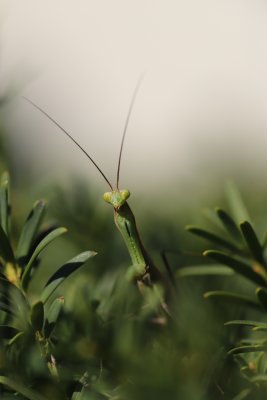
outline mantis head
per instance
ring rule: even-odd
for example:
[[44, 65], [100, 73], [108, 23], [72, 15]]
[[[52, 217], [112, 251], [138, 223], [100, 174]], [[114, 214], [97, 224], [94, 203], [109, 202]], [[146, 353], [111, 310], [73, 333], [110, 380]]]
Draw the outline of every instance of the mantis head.
[[125, 189], [123, 190], [112, 190], [114, 191], [104, 193], [103, 198], [106, 202], [110, 203], [114, 208], [116, 210], [118, 210], [126, 201], [129, 198], [130, 194], [129, 190]]

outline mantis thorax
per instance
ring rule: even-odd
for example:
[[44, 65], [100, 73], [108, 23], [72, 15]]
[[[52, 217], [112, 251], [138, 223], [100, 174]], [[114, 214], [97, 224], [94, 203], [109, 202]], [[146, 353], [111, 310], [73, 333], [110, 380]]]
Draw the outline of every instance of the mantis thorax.
[[103, 198], [106, 202], [110, 203], [114, 208], [114, 209], [118, 210], [126, 201], [129, 198], [130, 194], [129, 190], [125, 189], [124, 190], [120, 190], [116, 189], [118, 190], [112, 190], [114, 191], [104, 193]]

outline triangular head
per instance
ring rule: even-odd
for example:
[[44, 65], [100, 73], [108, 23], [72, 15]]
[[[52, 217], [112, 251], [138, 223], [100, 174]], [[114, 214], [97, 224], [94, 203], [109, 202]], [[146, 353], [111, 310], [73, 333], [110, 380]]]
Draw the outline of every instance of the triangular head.
[[104, 193], [103, 198], [104, 200], [113, 206], [116, 211], [118, 211], [123, 204], [125, 204], [125, 203], [130, 196], [130, 192], [126, 189], [122, 190], [117, 189], [119, 190], [115, 190], [108, 192]]

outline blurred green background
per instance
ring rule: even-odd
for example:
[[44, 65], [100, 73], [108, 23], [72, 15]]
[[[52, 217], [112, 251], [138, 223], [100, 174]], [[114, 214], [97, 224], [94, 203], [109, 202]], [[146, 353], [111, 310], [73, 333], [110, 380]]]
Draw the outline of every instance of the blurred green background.
[[[191, 277], [178, 279], [178, 297], [175, 305], [176, 323], [165, 332], [157, 332], [146, 326], [127, 322], [119, 317], [121, 311], [127, 306], [120, 303], [135, 297], [129, 288], [120, 289], [116, 305], [118, 314], [112, 327], [98, 329], [88, 308], [90, 302], [108, 298], [113, 283], [129, 265], [130, 261], [123, 242], [113, 222], [113, 212], [110, 206], [104, 203], [98, 187], [88, 179], [73, 173], [61, 180], [58, 175], [46, 177], [35, 171], [36, 160], [22, 163], [10, 139], [12, 133], [6, 121], [11, 118], [9, 105], [4, 101], [1, 110], [1, 170], [9, 169], [12, 180], [12, 232], [14, 243], [18, 240], [19, 231], [33, 202], [37, 199], [43, 198], [49, 201], [47, 220], [67, 227], [69, 232], [42, 254], [41, 266], [36, 273], [30, 287], [30, 298], [34, 301], [48, 278], [58, 266], [81, 251], [94, 250], [99, 253], [89, 265], [74, 276], [60, 289], [59, 294], [66, 296], [66, 314], [60, 329], [63, 340], [59, 347], [59, 354], [64, 353], [65, 361], [77, 373], [89, 365], [91, 380], [99, 373], [98, 356], [91, 347], [88, 337], [94, 337], [108, 361], [104, 369], [103, 383], [97, 383], [95, 390], [102, 385], [112, 398], [143, 399], [233, 399], [245, 386], [237, 364], [227, 353], [238, 337], [238, 331], [222, 326], [228, 319], [250, 318], [239, 305], [232, 307], [203, 299], [203, 293], [208, 290], [222, 289], [250, 293], [253, 288], [241, 277]], [[184, 255], [170, 254], [169, 261], [173, 272], [186, 265], [196, 265], [204, 261], [198, 254], [208, 247], [206, 241], [194, 237], [184, 230], [185, 224], [193, 223], [204, 227], [208, 226], [205, 217], [208, 207], [221, 206], [227, 208], [224, 195], [224, 185], [217, 182], [200, 189], [192, 189], [192, 197], [186, 199], [177, 185], [175, 202], [166, 192], [152, 195], [151, 205], [141, 196], [132, 196], [130, 203], [134, 211], [143, 241], [159, 268], [165, 270], [159, 253], [165, 249], [189, 252]], [[265, 215], [266, 211], [266, 190], [259, 181], [250, 182], [249, 171], [237, 170], [236, 179], [257, 227], [259, 235], [263, 238], [266, 233]], [[44, 393], [60, 399], [60, 394], [43, 382]], [[211, 171], [219, 176], [219, 165]], [[104, 301], [103, 312], [109, 306]]]
[[[122, 276], [130, 262], [125, 246], [114, 224], [112, 208], [101, 200], [107, 188], [98, 173], [75, 147], [47, 120], [22, 99], [23, 94], [35, 101], [68, 129], [96, 160], [113, 182], [115, 176], [122, 130], [132, 92], [140, 72], [146, 69], [146, 76], [135, 105], [122, 158], [121, 185], [131, 190], [130, 204], [134, 212], [143, 242], [158, 267], [164, 272], [164, 267], [160, 254], [163, 249], [183, 251], [185, 255], [171, 253], [168, 258], [173, 272], [184, 266], [201, 264], [204, 259], [198, 255], [210, 244], [185, 231], [184, 226], [191, 223], [208, 228], [207, 209], [219, 206], [229, 211], [224, 193], [226, 181], [230, 178], [236, 182], [248, 207], [260, 238], [266, 236], [267, 192], [265, 185], [266, 155], [266, 66], [266, 6], [263, 2], [204, 0], [158, 2], [142, 1], [77, 1], [18, 2], [0, 0], [1, 19], [0, 48], [0, 171], [9, 170], [12, 184], [12, 239], [17, 243], [21, 228], [35, 199], [48, 199], [48, 211], [45, 220], [68, 227], [68, 234], [54, 243], [42, 254], [41, 263], [30, 286], [29, 295], [32, 302], [36, 301], [46, 280], [57, 267], [78, 253], [89, 249], [97, 251], [97, 257], [65, 283], [58, 294], [66, 296], [65, 313], [57, 333], [61, 339], [57, 355], [62, 365], [67, 366], [65, 390], [69, 390], [69, 376], [79, 376], [86, 370], [93, 390], [87, 399], [101, 399], [104, 392], [112, 399], [174, 399], [197, 400], [232, 399], [246, 387], [246, 379], [240, 374], [238, 363], [226, 353], [241, 337], [244, 330], [225, 327], [224, 322], [230, 319], [263, 317], [238, 305], [230, 307], [226, 304], [204, 300], [203, 293], [208, 290], [231, 290], [246, 294], [254, 289], [245, 279], [238, 277], [189, 277], [177, 279], [178, 293], [174, 306], [176, 318], [175, 323], [165, 331], [150, 326], [147, 322], [125, 318], [126, 313], [139, 304], [129, 286], [124, 287]], [[30, 360], [24, 355], [22, 366], [27, 365], [24, 379], [52, 399], [61, 398], [56, 386], [42, 376], [34, 356]], [[94, 307], [99, 300], [104, 323], [97, 321]], [[114, 282], [118, 282], [117, 291], [109, 304]], [[264, 399], [265, 392], [258, 392], [257, 399]]]

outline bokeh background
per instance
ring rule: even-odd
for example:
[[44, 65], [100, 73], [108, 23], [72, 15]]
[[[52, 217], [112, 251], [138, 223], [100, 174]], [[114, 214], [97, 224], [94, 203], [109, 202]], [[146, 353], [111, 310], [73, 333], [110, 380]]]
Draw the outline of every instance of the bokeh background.
[[192, 193], [210, 191], [210, 182], [217, 191], [227, 178], [244, 179], [252, 185], [266, 169], [267, 124], [266, 101], [267, 92], [266, 1], [237, 0], [141, 1], [118, 0], [114, 1], [43, 1], [29, 0], [21, 2], [1, 0], [0, 65], [1, 94], [12, 93], [13, 98], [5, 115], [9, 129], [9, 144], [16, 152], [16, 162], [19, 169], [25, 167], [39, 182], [52, 176], [62, 180], [73, 172], [85, 176], [88, 186], [99, 186], [100, 193], [106, 188], [103, 180], [79, 151], [47, 120], [21, 98], [23, 94], [38, 103], [71, 132], [96, 160], [107, 175], [114, 181], [122, 129], [131, 97], [139, 75], [146, 70], [146, 75], [135, 105], [124, 150], [120, 185], [128, 187], [150, 205], [161, 190], [174, 203], [184, 198], [187, 203]]
[[[126, 270], [130, 261], [123, 242], [113, 223], [111, 209], [101, 201], [102, 193], [108, 189], [101, 176], [79, 150], [46, 118], [24, 100], [23, 95], [33, 100], [68, 130], [93, 157], [111, 181], [115, 182], [119, 150], [124, 123], [133, 92], [140, 75], [145, 71], [145, 76], [132, 113], [122, 159], [120, 186], [129, 188], [132, 193], [130, 203], [137, 217], [137, 222], [145, 244], [159, 268], [164, 270], [159, 251], [165, 248], [199, 252], [209, 244], [184, 232], [183, 226], [189, 222], [206, 226], [202, 214], [203, 207], [219, 205], [229, 210], [223, 196], [225, 183], [229, 178], [235, 181], [241, 189], [261, 240], [266, 233], [266, 188], [265, 182], [267, 138], [267, 47], [267, 2], [258, 0], [186, 0], [138, 0], [88, 0], [0, 1], [0, 169], [8, 168], [11, 172], [12, 190], [12, 240], [16, 245], [22, 224], [32, 203], [38, 198], [49, 199], [47, 220], [67, 226], [70, 232], [42, 255], [42, 262], [30, 288], [30, 295], [34, 301], [47, 278], [63, 261], [88, 248], [98, 252], [89, 270], [85, 269], [65, 286], [72, 315], [80, 314], [83, 322], [85, 301], [81, 288], [91, 288], [90, 296], [99, 295], [95, 282], [106, 285], [118, 270]], [[247, 292], [246, 282], [230, 278], [192, 278], [179, 280], [179, 337], [178, 350], [185, 349], [188, 366], [177, 381], [181, 381], [182, 399], [217, 399], [222, 387], [229, 391], [229, 399], [238, 392], [237, 365], [225, 354], [235, 340], [222, 326], [227, 319], [240, 317], [240, 309], [209, 304], [203, 298], [203, 291], [214, 289], [233, 289]], [[182, 266], [204, 262], [190, 255], [179, 257], [174, 253], [169, 259], [174, 272]], [[154, 362], [150, 360], [144, 366], [146, 373]], [[139, 393], [131, 398], [150, 398]], [[210, 379], [214, 369], [218, 379]], [[134, 352], [129, 344], [129, 353]]]

